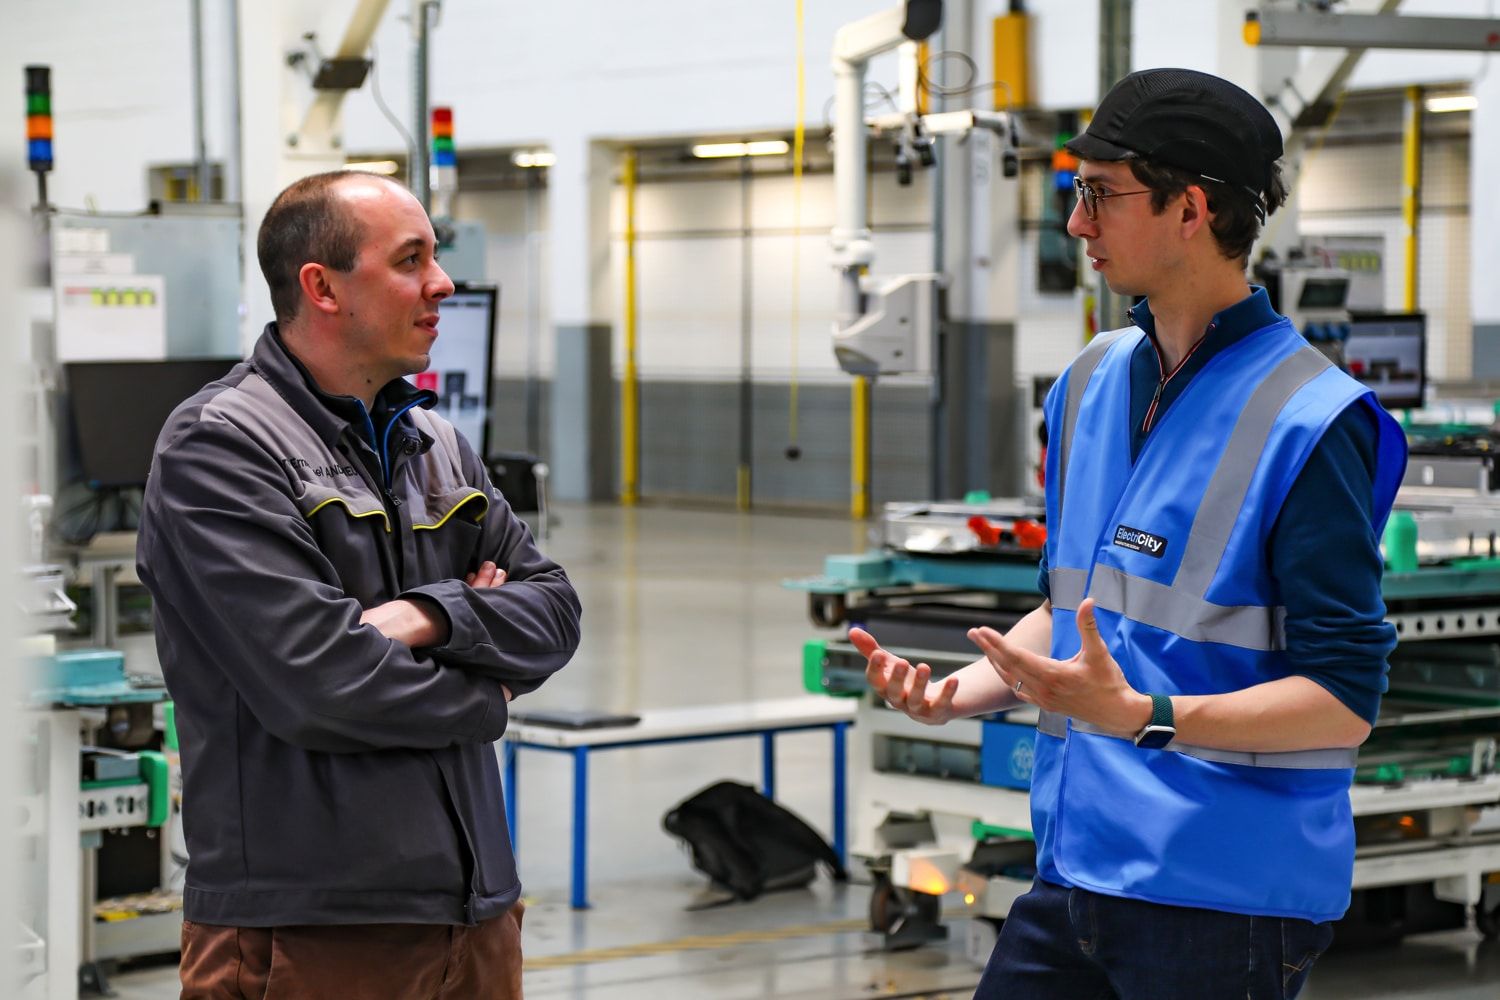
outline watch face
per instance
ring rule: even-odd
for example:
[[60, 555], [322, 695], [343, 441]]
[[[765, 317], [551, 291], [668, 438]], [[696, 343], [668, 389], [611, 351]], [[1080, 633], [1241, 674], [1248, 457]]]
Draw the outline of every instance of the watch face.
[[1175, 737], [1175, 728], [1167, 726], [1148, 725], [1136, 738], [1135, 742], [1137, 746], [1146, 749], [1160, 749], [1166, 747]]

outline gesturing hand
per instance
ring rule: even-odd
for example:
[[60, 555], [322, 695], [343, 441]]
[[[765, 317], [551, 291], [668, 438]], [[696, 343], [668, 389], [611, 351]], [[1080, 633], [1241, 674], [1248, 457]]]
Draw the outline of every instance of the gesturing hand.
[[971, 629], [968, 636], [983, 652], [996, 672], [1020, 699], [1046, 710], [1073, 716], [1118, 736], [1133, 736], [1150, 720], [1151, 700], [1131, 687], [1099, 632], [1092, 599], [1085, 599], [1079, 607], [1075, 618], [1082, 643], [1079, 652], [1065, 661], [1041, 656], [1006, 640], [998, 631], [987, 627]]
[[925, 663], [913, 667], [906, 661], [881, 648], [871, 634], [859, 628], [850, 628], [849, 639], [867, 660], [866, 676], [868, 682], [891, 706], [917, 721], [932, 725], [945, 723], [954, 717], [953, 700], [958, 688], [958, 678], [949, 676], [936, 690], [930, 689], [931, 667]]

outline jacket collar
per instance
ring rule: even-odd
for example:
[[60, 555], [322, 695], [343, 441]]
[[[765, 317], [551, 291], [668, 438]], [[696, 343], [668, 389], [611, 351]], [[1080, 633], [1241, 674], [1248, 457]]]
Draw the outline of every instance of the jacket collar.
[[[366, 440], [366, 430], [363, 426], [365, 411], [362, 401], [352, 396], [327, 393], [317, 383], [305, 366], [284, 344], [276, 322], [267, 324], [251, 355], [251, 364], [330, 448], [336, 447], [345, 433], [354, 428], [356, 438]], [[429, 390], [418, 389], [405, 379], [397, 378], [386, 384], [377, 394], [371, 419], [380, 426], [413, 403], [429, 410], [437, 403], [437, 394]], [[430, 444], [426, 434], [410, 426], [408, 419], [403, 419], [401, 428], [423, 439], [424, 451]]]
[[[1215, 314], [1208, 327], [1201, 351], [1203, 360], [1254, 332], [1278, 322], [1282, 317], [1272, 308], [1265, 287], [1251, 284], [1249, 295]], [[1154, 343], [1156, 339], [1154, 317], [1150, 311], [1149, 300], [1143, 299], [1129, 309], [1129, 316], [1133, 324], [1145, 331]]]

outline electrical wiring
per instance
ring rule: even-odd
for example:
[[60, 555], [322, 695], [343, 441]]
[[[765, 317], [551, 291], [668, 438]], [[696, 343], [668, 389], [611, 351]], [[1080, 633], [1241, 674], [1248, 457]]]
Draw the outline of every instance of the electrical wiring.
[[421, 158], [414, 139], [386, 104], [381, 93], [379, 83], [379, 59], [375, 42], [372, 40], [370, 44], [371, 67], [370, 72], [371, 91], [373, 99], [378, 108], [402, 138], [408, 155], [408, 175]]
[[[1014, 107], [1013, 91], [1004, 80], [996, 80], [975, 84], [978, 73], [978, 67], [974, 60], [966, 54], [955, 50], [944, 50], [929, 55], [918, 67], [918, 86], [931, 95], [942, 97], [955, 97], [978, 93], [992, 89], [1001, 89], [1006, 93], [1006, 107]], [[935, 82], [929, 72], [930, 68], [948, 59], [959, 61], [968, 68], [968, 79], [962, 84], [949, 85]]]

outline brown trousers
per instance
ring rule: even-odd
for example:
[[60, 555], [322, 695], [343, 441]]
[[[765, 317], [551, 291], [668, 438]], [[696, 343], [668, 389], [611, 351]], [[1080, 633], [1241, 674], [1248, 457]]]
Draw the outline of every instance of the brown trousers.
[[506, 914], [475, 926], [419, 924], [340, 925], [245, 928], [206, 925], [183, 921], [181, 970], [182, 1000], [522, 1000], [522, 957], [519, 937], [524, 906], [518, 901]]

